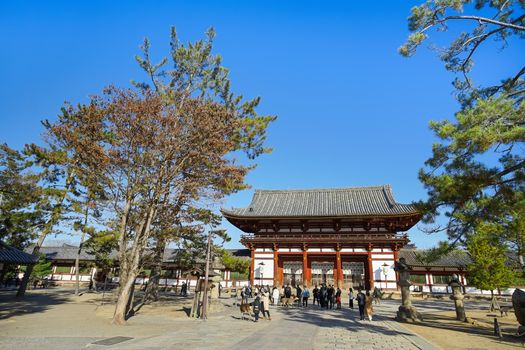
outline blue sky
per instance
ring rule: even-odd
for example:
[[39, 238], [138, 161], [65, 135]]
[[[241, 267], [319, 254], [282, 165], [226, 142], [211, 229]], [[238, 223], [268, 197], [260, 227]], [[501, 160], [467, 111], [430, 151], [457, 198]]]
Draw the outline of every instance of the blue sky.
[[[213, 26], [217, 32], [215, 52], [221, 54], [225, 66], [231, 69], [232, 88], [247, 97], [262, 96], [259, 113], [278, 115], [278, 120], [268, 129], [268, 143], [275, 151], [258, 159], [258, 166], [246, 179], [254, 189], [322, 188], [391, 184], [397, 201], [405, 203], [425, 198], [425, 192], [417, 178], [418, 170], [429, 156], [434, 139], [427, 126], [429, 120], [451, 118], [458, 107], [453, 97], [452, 75], [446, 72], [436, 54], [423, 46], [411, 60], [402, 57], [396, 52], [408, 34], [406, 18], [416, 1], [351, 2], [347, 1], [297, 2], [270, 1], [248, 2], [221, 1], [157, 2], [122, 1], [50, 2], [12, 2], [0, 3], [0, 121], [0, 141], [18, 148], [29, 142], [38, 141], [42, 130], [39, 120], [54, 119], [64, 101], [86, 102], [89, 95], [98, 93], [108, 84], [127, 86], [130, 80], [144, 78], [134, 59], [145, 36], [150, 37], [155, 57], [160, 58], [168, 53], [169, 28], [176, 25], [182, 41], [191, 41], [201, 38], [208, 27]], [[524, 49], [522, 42], [502, 52], [493, 45], [480, 51], [474, 76], [479, 83], [496, 82], [517, 68], [522, 61]], [[419, 247], [429, 247], [443, 236], [428, 236], [415, 228], [410, 231], [411, 240]], [[229, 197], [221, 205], [243, 207], [249, 204], [253, 190], [247, 190]], [[240, 247], [238, 230], [225, 222], [232, 239], [228, 247]], [[447, 36], [435, 35], [437, 43], [446, 43]]]

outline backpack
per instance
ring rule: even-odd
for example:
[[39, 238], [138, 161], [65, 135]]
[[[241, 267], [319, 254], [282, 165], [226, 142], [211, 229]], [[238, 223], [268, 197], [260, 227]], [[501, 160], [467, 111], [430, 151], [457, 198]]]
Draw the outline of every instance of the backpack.
[[358, 303], [358, 305], [365, 305], [365, 295], [362, 293], [358, 293], [357, 297], [356, 298], [356, 299]]
[[260, 303], [261, 305], [259, 297], [258, 297], [253, 301], [252, 305], [254, 313], [255, 312], [259, 312], [260, 310]]

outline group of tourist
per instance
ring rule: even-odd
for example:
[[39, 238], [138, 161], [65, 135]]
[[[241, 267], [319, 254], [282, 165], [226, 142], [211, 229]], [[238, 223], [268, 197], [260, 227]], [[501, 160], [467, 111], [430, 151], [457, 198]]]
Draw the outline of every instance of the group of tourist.
[[258, 322], [260, 312], [264, 320], [271, 320], [270, 311], [270, 300], [273, 296], [268, 286], [255, 286], [252, 290], [251, 286], [244, 286], [241, 290], [241, 294], [242, 302], [248, 304], [248, 298], [254, 297], [253, 303], [251, 303], [253, 310], [255, 318], [255, 322]]
[[341, 298], [342, 292], [340, 288], [336, 288], [332, 285], [328, 285], [322, 284], [319, 289], [316, 284], [313, 290], [313, 305], [317, 304], [323, 308], [327, 308], [333, 309], [334, 305], [335, 305], [337, 309], [341, 309], [341, 305], [342, 301]]
[[[280, 289], [274, 285], [274, 287], [254, 285], [253, 287], [248, 285], [241, 288], [241, 293], [242, 302], [247, 304], [249, 299], [253, 299], [252, 305], [255, 316], [257, 322], [261, 313], [263, 318], [271, 321], [269, 308], [270, 302], [275, 306], [281, 305], [286, 307], [295, 304], [299, 306], [308, 307], [308, 302], [311, 296], [309, 288], [305, 286], [302, 287], [298, 285], [292, 287], [289, 283]], [[372, 293], [368, 290], [364, 291], [360, 287], [355, 294], [353, 288], [349, 288], [348, 293], [348, 305], [350, 309], [354, 309], [354, 300], [358, 307], [361, 321], [367, 319], [371, 321], [373, 310], [372, 303], [378, 303], [382, 295], [381, 291], [376, 287]], [[342, 309], [342, 290], [332, 285], [322, 284], [319, 288], [316, 284], [312, 292], [313, 299], [312, 304], [327, 309]]]

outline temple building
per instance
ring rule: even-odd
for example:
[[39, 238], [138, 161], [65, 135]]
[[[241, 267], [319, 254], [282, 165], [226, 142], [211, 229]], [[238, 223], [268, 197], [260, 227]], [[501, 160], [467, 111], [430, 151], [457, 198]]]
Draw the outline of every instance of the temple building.
[[221, 209], [226, 219], [245, 233], [241, 237], [241, 243], [251, 251], [250, 284], [274, 285], [297, 284], [310, 286], [323, 283], [333, 284], [342, 288], [355, 287], [393, 289], [397, 288], [396, 275], [393, 266], [398, 257], [400, 249], [409, 242], [406, 232], [420, 220], [421, 214], [410, 204], [396, 203], [390, 185], [383, 186], [329, 189], [287, 190], [256, 190], [249, 207], [233, 209]]

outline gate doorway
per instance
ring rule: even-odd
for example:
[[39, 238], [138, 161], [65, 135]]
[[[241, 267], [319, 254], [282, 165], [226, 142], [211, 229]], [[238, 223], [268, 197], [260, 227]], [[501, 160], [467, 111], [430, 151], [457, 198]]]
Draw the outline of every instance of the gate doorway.
[[334, 262], [327, 262], [311, 261], [311, 273], [312, 275], [311, 284], [315, 286], [315, 285], [320, 286], [321, 284], [332, 285], [334, 284]]
[[298, 286], [303, 284], [303, 266], [302, 262], [283, 262], [283, 285], [287, 285], [289, 284], [294, 287]]
[[343, 278], [344, 289], [351, 287], [355, 289], [360, 289], [358, 288], [365, 289], [365, 271], [364, 262], [342, 262]]

